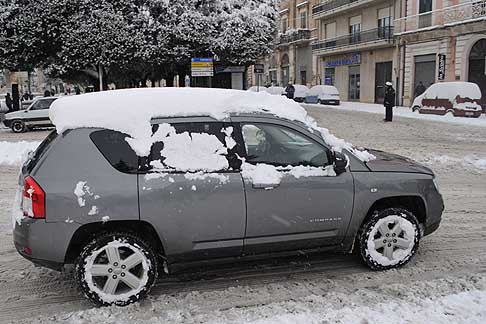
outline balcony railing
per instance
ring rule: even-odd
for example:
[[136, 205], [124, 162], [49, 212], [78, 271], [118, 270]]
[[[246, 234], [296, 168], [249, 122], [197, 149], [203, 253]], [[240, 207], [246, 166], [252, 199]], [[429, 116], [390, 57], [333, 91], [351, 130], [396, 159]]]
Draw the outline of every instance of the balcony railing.
[[386, 41], [391, 42], [393, 39], [393, 26], [387, 26], [374, 29], [351, 34], [331, 39], [328, 39], [316, 42], [312, 44], [312, 51], [330, 50], [342, 47], [367, 43], [371, 42], [382, 41]]
[[279, 38], [278, 44], [280, 45], [284, 45], [301, 41], [310, 41], [313, 37], [313, 30], [309, 29], [292, 29], [294, 30], [289, 30], [285, 33], [280, 35]]
[[484, 19], [486, 18], [486, 0], [478, 0], [470, 2], [464, 3], [412, 16], [405, 17], [395, 20], [395, 33], [398, 34], [413, 32], [420, 30], [425, 30], [454, 25]]
[[320, 13], [335, 9], [339, 7], [353, 3], [358, 1], [360, 0], [327, 0], [329, 1], [322, 2], [317, 4], [313, 6], [312, 10], [312, 14], [315, 15], [320, 14]]

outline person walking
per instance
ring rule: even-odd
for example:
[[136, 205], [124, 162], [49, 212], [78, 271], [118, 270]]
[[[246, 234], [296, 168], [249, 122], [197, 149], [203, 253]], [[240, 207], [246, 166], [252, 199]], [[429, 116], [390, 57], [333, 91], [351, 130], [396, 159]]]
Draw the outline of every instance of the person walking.
[[295, 88], [290, 81], [289, 82], [285, 89], [286, 94], [287, 98], [292, 99], [294, 98], [295, 90]]
[[416, 86], [415, 91], [415, 97], [416, 97], [420, 95], [426, 91], [426, 89], [422, 82], [423, 81], [419, 81], [419, 84]]
[[386, 81], [386, 87], [384, 99], [385, 114], [385, 118], [384, 121], [387, 122], [392, 122], [393, 114], [393, 108], [395, 105], [395, 91], [393, 88], [392, 83], [388, 81], [387, 83]]
[[5, 97], [5, 102], [8, 109], [8, 113], [9, 112], [13, 111], [13, 101], [10, 95], [10, 93], [7, 93]]

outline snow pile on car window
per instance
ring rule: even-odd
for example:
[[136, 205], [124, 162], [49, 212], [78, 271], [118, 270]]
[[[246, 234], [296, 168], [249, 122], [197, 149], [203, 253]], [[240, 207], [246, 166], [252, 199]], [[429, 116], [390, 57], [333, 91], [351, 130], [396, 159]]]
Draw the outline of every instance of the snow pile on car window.
[[275, 166], [263, 163], [259, 163], [255, 165], [244, 162], [241, 167], [242, 171], [242, 176], [247, 180], [256, 185], [268, 185], [270, 190], [272, 185], [279, 185], [282, 179], [286, 174], [298, 178], [305, 177], [328, 176], [335, 176], [336, 174], [332, 166], [326, 166], [325, 168], [321, 168], [308, 166], [299, 166], [275, 167]]
[[6, 141], [0, 141], [0, 165], [17, 165], [21, 164], [29, 152], [34, 151], [39, 146], [40, 142], [36, 141], [29, 142], [29, 141], [10, 142]]
[[[65, 130], [84, 127], [96, 127], [110, 129], [128, 134], [133, 139], [129, 143], [138, 155], [144, 156], [148, 155], [152, 142], [152, 134], [151, 119], [158, 117], [207, 116], [222, 120], [229, 117], [231, 113], [269, 113], [282, 118], [303, 122], [308, 128], [321, 131], [324, 140], [336, 151], [347, 149], [353, 152], [358, 152], [350, 144], [331, 135], [327, 129], [319, 128], [315, 120], [297, 103], [281, 96], [274, 96], [264, 92], [257, 93], [245, 91], [222, 89], [181, 88], [147, 88], [143, 89], [128, 89], [100, 92], [74, 96], [64, 97], [54, 102], [50, 109], [50, 118], [55, 125], [59, 134]], [[366, 161], [372, 158], [371, 154], [357, 153], [359, 158]]]
[[157, 161], [158, 163], [150, 162], [156, 168], [188, 172], [204, 171], [209, 172], [223, 170], [228, 168], [228, 162], [225, 156], [227, 150], [216, 136], [202, 133], [194, 133], [190, 134], [186, 132], [180, 134], [171, 133], [162, 140], [164, 146], [160, 153], [164, 158], [163, 162]]

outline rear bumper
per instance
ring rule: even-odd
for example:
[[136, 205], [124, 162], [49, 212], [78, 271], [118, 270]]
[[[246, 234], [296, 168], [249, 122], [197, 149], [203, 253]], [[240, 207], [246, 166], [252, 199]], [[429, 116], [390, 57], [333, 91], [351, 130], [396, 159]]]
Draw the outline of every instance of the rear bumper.
[[[55, 270], [59, 270], [63, 267], [67, 250], [74, 232], [78, 228], [78, 224], [61, 222], [49, 223], [44, 220], [40, 220], [25, 218], [20, 225], [16, 222], [13, 234], [13, 239], [15, 247], [19, 254], [25, 258], [38, 265], [44, 266]], [[25, 251], [30, 249], [31, 253]]]

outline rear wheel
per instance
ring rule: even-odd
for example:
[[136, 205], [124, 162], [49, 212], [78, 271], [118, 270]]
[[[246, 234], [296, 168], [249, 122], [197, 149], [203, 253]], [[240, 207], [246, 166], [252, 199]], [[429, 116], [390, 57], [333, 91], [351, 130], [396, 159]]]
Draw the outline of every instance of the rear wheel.
[[416, 106], [412, 107], [412, 112], [414, 112], [418, 113], [420, 109], [420, 107], [419, 106]]
[[102, 233], [86, 245], [76, 263], [76, 279], [80, 288], [87, 297], [96, 304], [105, 306], [114, 304], [120, 306], [124, 306], [137, 301], [144, 297], [154, 284], [157, 277], [157, 257], [149, 244], [135, 234], [119, 232]]
[[12, 131], [16, 133], [20, 133], [25, 132], [27, 128], [26, 129], [25, 123], [21, 120], [14, 120], [11, 125], [11, 127]]
[[385, 270], [399, 267], [407, 263], [417, 251], [419, 245], [420, 235], [419, 223], [414, 215], [410, 212], [401, 208], [390, 208], [374, 213], [370, 219], [363, 225], [359, 235], [360, 253], [363, 260], [372, 270]]

